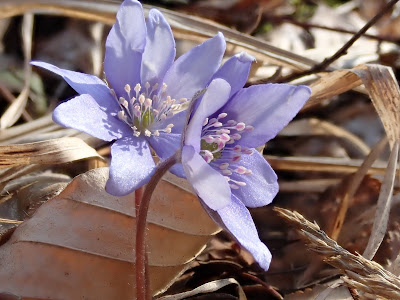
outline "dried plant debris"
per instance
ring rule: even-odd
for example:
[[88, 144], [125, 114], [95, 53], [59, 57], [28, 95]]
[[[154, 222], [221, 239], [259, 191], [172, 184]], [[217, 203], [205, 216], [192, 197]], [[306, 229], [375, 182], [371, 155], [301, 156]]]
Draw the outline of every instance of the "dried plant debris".
[[386, 270], [379, 264], [373, 261], [369, 260], [358, 254], [352, 254], [340, 246], [333, 240], [328, 237], [325, 232], [322, 231], [317, 224], [310, 222], [299, 213], [276, 207], [275, 211], [292, 225], [296, 228], [301, 238], [307, 243], [307, 247], [324, 257], [324, 261], [337, 268], [346, 276], [342, 278], [349, 286], [357, 289], [363, 292], [380, 297], [384, 299], [400, 299], [400, 280], [398, 277]]

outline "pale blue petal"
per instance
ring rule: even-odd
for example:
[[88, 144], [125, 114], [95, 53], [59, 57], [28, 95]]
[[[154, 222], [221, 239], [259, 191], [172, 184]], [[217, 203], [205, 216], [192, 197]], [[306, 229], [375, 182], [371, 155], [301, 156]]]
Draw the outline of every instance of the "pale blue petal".
[[247, 186], [242, 186], [238, 189], [232, 189], [232, 193], [245, 204], [244, 205], [248, 207], [258, 207], [270, 204], [278, 192], [279, 188], [277, 180], [277, 176], [274, 171], [262, 155], [257, 152], [254, 148], [254, 153], [251, 155], [243, 155], [240, 161], [236, 164], [230, 165], [234, 169], [239, 166], [243, 166], [252, 171], [252, 174], [248, 175], [241, 175], [234, 172], [230, 177], [234, 180], [245, 182]]
[[111, 115], [98, 105], [97, 101], [90, 95], [83, 94], [72, 99], [57, 106], [53, 113], [53, 120], [57, 123], [63, 126], [76, 129], [103, 140], [110, 141], [121, 138], [122, 136], [132, 134], [132, 130], [124, 123], [116, 117]]
[[[154, 150], [159, 157], [163, 160], [165, 160], [174, 154], [181, 146], [181, 134], [160, 132], [160, 136], [155, 136], [153, 135], [147, 139]], [[179, 177], [185, 177], [183, 168], [181, 164], [175, 164], [169, 171]]]
[[227, 81], [231, 86], [231, 90], [230, 97], [241, 89], [245, 84], [248, 78], [252, 62], [256, 59], [245, 52], [240, 53], [235, 55], [225, 62], [221, 68], [214, 74], [213, 79], [217, 78], [221, 78]]
[[182, 110], [184, 111], [179, 112], [168, 118], [164, 121], [162, 122], [154, 123], [151, 129], [152, 130], [161, 129], [165, 129], [167, 125], [172, 124], [175, 126], [171, 128], [172, 132], [172, 133], [181, 134], [186, 121], [187, 116], [187, 110]]
[[194, 148], [190, 146], [184, 146], [182, 150], [182, 162], [186, 177], [189, 182], [197, 194], [207, 206], [214, 210], [220, 209], [228, 205], [231, 201], [231, 190], [225, 178], [217, 171], [212, 168], [199, 154], [195, 152]]
[[155, 9], [151, 9], [147, 21], [147, 29], [146, 46], [142, 57], [141, 76], [141, 83], [149, 82], [152, 87], [157, 82], [161, 87], [162, 83], [162, 79], [173, 62], [176, 54], [175, 45], [175, 41], [171, 29], [169, 25], [161, 13]]
[[221, 32], [214, 37], [195, 47], [178, 58], [168, 71], [163, 81], [167, 84], [167, 94], [177, 100], [184, 98], [191, 99], [199, 91], [205, 88], [214, 73], [216, 72], [220, 65], [225, 49], [226, 43]]
[[186, 130], [184, 143], [187, 145], [191, 145], [195, 150], [198, 154], [200, 151], [200, 143], [201, 133], [204, 121], [208, 117], [218, 110], [220, 108], [228, 101], [230, 92], [230, 86], [227, 82], [222, 79], [216, 79], [211, 82], [201, 100], [195, 111], [194, 111]]
[[137, 83], [140, 83], [140, 73], [142, 57], [146, 42], [146, 29], [142, 6], [138, 1], [129, 0], [125, 0], [120, 7], [117, 14], [116, 22], [112, 28], [107, 38], [104, 65], [105, 74], [109, 83], [119, 97], [126, 96], [124, 89], [125, 85], [129, 84], [133, 90]]
[[221, 226], [231, 233], [239, 243], [243, 247], [250, 252], [255, 260], [264, 270], [268, 270], [272, 257], [270, 252], [266, 246], [259, 238], [256, 227], [248, 210], [241, 201], [234, 196], [232, 196], [232, 202], [227, 206], [217, 210], [217, 212], [222, 222]]
[[82, 94], [87, 94], [91, 95], [98, 104], [100, 106], [104, 109], [112, 111], [117, 111], [119, 107], [116, 101], [112, 96], [109, 89], [105, 83], [97, 77], [95, 76], [83, 73], [62, 69], [50, 64], [43, 62], [36, 61], [32, 61], [31, 64], [40, 67], [44, 68], [62, 77], [77, 93]]
[[140, 137], [137, 137], [133, 136], [127, 136], [114, 142], [111, 148], [111, 161], [109, 179], [106, 185], [106, 191], [112, 195], [119, 196], [127, 195], [148, 182], [155, 170], [155, 166], [149, 146], [145, 139]]
[[276, 136], [296, 115], [308, 99], [312, 91], [307, 86], [297, 86], [285, 84], [263, 84], [261, 85], [255, 85], [241, 90], [229, 101], [223, 109], [224, 112], [228, 113], [228, 118], [253, 126], [254, 130], [249, 133], [243, 133], [241, 138], [237, 143], [250, 148], [255, 148], [265, 143]]

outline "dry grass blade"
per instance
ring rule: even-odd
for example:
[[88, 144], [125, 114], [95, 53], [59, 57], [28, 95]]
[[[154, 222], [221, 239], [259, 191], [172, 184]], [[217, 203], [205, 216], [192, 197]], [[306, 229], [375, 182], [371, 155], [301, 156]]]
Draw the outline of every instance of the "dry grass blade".
[[307, 220], [299, 213], [284, 209], [275, 207], [274, 209], [282, 217], [297, 229], [301, 237], [307, 244], [310, 249], [325, 257], [325, 261], [331, 265], [341, 270], [348, 278], [344, 278], [345, 282], [351, 287], [356, 288], [364, 292], [372, 294], [384, 299], [400, 299], [400, 279], [396, 276], [386, 270], [376, 262], [368, 260], [360, 255], [355, 255], [349, 252], [337, 244], [334, 240], [330, 239], [324, 231], [320, 230], [318, 225]]
[[309, 85], [312, 90], [312, 94], [310, 98], [306, 103], [302, 109], [302, 110], [306, 110], [314, 106], [320, 104], [324, 100], [328, 99], [343, 93], [359, 86], [362, 82], [358, 76], [348, 70], [337, 70], [332, 72], [319, 74], [321, 77], [314, 82]]
[[287, 192], [298, 193], [321, 193], [325, 191], [329, 187], [336, 185], [340, 183], [340, 178], [330, 178], [328, 179], [311, 179], [299, 180], [287, 181], [279, 180], [279, 191], [289, 193]]
[[[275, 170], [296, 171], [312, 171], [332, 173], [352, 173], [357, 171], [362, 164], [364, 160], [355, 159], [324, 157], [282, 157], [266, 155], [264, 156]], [[386, 170], [386, 163], [381, 161], [376, 161], [368, 171], [368, 174], [384, 175]]]
[[383, 150], [387, 143], [386, 137], [377, 143], [377, 144], [351, 179], [348, 185], [344, 196], [341, 200], [340, 206], [335, 219], [334, 225], [330, 234], [330, 237], [335, 240], [338, 238], [342, 227], [344, 223], [346, 214], [351, 201], [353, 198], [364, 177], [373, 163], [379, 156]]
[[24, 222], [22, 221], [16, 220], [12, 220], [8, 219], [0, 218], [0, 223], [11, 224], [20, 224]]
[[89, 158], [94, 158], [101, 159], [96, 150], [87, 145], [85, 142], [78, 138], [62, 138], [53, 140], [24, 144], [16, 144], [4, 146], [0, 146], [0, 169], [24, 165], [35, 164], [59, 164]]
[[208, 293], [214, 292], [228, 285], [233, 284], [238, 285], [239, 300], [245, 300], [247, 299], [245, 294], [242, 288], [238, 282], [233, 278], [226, 278], [228, 279], [223, 279], [217, 280], [210, 282], [208, 282], [190, 291], [184, 292], [178, 294], [160, 297], [158, 300], [179, 300], [194, 296], [199, 294]]
[[308, 136], [312, 135], [319, 136], [334, 136], [338, 138], [342, 139], [347, 142], [350, 146], [352, 151], [358, 153], [358, 155], [363, 157], [370, 152], [370, 148], [359, 138], [357, 136], [346, 130], [329, 122], [320, 120], [315, 118], [310, 118], [308, 119], [303, 119], [289, 123], [279, 134], [281, 136]]
[[[175, 34], [183, 34], [188, 38], [194, 39], [211, 37], [219, 31], [225, 35], [227, 42], [235, 47], [235, 53], [244, 49], [261, 61], [270, 61], [282, 66], [286, 66], [296, 70], [307, 70], [318, 62], [292, 53], [273, 46], [268, 43], [216, 23], [206, 19], [164, 9], [158, 8], [165, 16], [172, 28]], [[9, 0], [0, 2], [0, 18], [4, 18], [22, 14], [29, 11], [60, 15], [89, 20], [103, 22], [110, 25], [115, 22], [115, 15], [120, 3], [112, 3], [105, 1], [79, 1], [69, 0], [65, 1], [51, 0]], [[147, 13], [152, 6], [144, 5], [145, 13]]]
[[0, 129], [4, 129], [12, 126], [19, 119], [23, 112], [27, 104], [30, 87], [31, 75], [32, 70], [29, 64], [31, 57], [32, 42], [33, 22], [33, 15], [30, 13], [25, 13], [23, 19], [22, 30], [22, 34], [24, 54], [24, 70], [25, 74], [24, 79], [25, 79], [24, 86], [20, 94], [5, 112], [2, 116], [0, 120]]
[[37, 119], [23, 124], [12, 127], [2, 131], [0, 135], [0, 144], [9, 144], [14, 142], [12, 140], [18, 139], [25, 136], [32, 136], [32, 132], [33, 133], [37, 134], [56, 124], [52, 120], [52, 115], [47, 115]]
[[379, 247], [385, 235], [387, 227], [391, 205], [392, 196], [396, 174], [397, 165], [399, 148], [399, 143], [400, 142], [396, 141], [392, 149], [390, 157], [388, 162], [388, 166], [381, 189], [380, 194], [378, 199], [377, 208], [375, 215], [374, 222], [370, 238], [367, 246], [363, 254], [364, 257], [368, 259], [372, 259]]
[[352, 71], [360, 77], [368, 92], [374, 106], [383, 124], [391, 146], [393, 146], [396, 140], [400, 139], [400, 91], [399, 86], [391, 68], [380, 65], [362, 65], [352, 70]]

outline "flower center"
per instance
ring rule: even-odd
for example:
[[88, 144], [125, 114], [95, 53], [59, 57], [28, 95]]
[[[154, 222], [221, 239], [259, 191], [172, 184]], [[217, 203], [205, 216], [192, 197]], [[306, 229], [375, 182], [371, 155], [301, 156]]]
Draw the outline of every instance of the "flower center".
[[227, 117], [227, 113], [220, 113], [217, 118], [206, 119], [203, 124], [201, 140], [201, 149], [200, 153], [206, 162], [210, 164], [222, 174], [229, 183], [232, 189], [237, 189], [241, 186], [246, 186], [245, 182], [232, 179], [231, 177], [234, 173], [241, 175], [251, 175], [252, 171], [239, 164], [242, 155], [252, 155], [254, 150], [240, 145], [237, 142], [242, 138], [242, 134], [246, 134], [254, 129], [253, 126], [231, 119], [225, 122], [221, 121]]
[[177, 101], [166, 94], [167, 85], [164, 82], [161, 88], [156, 84], [150, 88], [150, 84], [146, 81], [144, 88], [139, 84], [136, 84], [132, 92], [130, 85], [126, 84], [124, 88], [126, 95], [118, 97], [113, 89], [110, 91], [118, 103], [121, 109], [117, 114], [117, 117], [131, 127], [133, 131], [133, 135], [137, 137], [144, 135], [148, 137], [152, 135], [159, 136], [161, 132], [170, 133], [174, 125], [171, 123], [164, 128], [160, 128], [161, 124], [176, 113], [182, 110], [182, 106], [188, 101], [185, 97]]

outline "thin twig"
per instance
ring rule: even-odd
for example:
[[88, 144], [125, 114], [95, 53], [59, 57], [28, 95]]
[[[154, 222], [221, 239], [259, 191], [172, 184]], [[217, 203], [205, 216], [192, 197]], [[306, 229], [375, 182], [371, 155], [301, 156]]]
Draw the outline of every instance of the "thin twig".
[[385, 14], [400, 0], [392, 0], [388, 3], [369, 21], [347, 42], [334, 54], [330, 57], [325, 59], [325, 60], [306, 71], [298, 73], [293, 73], [279, 80], [281, 82], [289, 82], [298, 78], [316, 73], [323, 71], [328, 67], [335, 61], [341, 57], [341, 56], [346, 55], [349, 48], [371, 27]]
[[139, 207], [139, 211], [136, 218], [136, 283], [137, 299], [142, 300], [150, 300], [151, 296], [149, 292], [149, 283], [147, 279], [147, 267], [146, 244], [146, 223], [149, 206], [152, 195], [158, 183], [164, 174], [175, 164], [180, 160], [180, 149], [175, 154], [158, 164], [155, 173], [150, 180], [145, 189]]
[[[331, 27], [312, 23], [304, 22], [299, 21], [294, 19], [290, 16], [276, 16], [268, 15], [266, 19], [272, 22], [278, 24], [285, 23], [289, 23], [303, 28], [307, 30], [314, 29], [318, 29], [335, 32], [356, 35], [357, 31], [345, 29], [343, 28]], [[400, 39], [395, 37], [387, 36], [382, 36], [373, 34], [369, 34], [365, 33], [363, 37], [378, 41], [379, 42], [388, 42], [398, 44], [400, 44]]]

